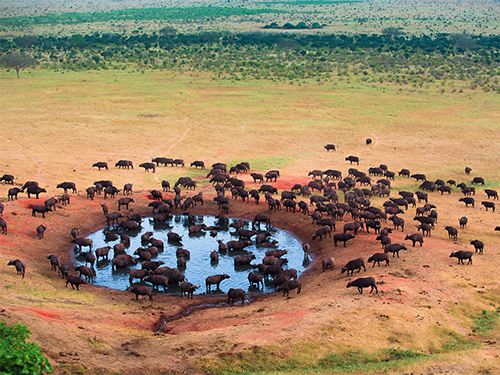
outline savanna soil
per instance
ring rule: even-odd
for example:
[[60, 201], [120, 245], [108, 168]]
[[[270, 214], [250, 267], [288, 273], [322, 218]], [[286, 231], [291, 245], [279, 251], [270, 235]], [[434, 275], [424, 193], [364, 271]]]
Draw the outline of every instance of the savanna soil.
[[[412, 207], [403, 216], [407, 228], [392, 235], [393, 242], [405, 243], [408, 249], [392, 259], [389, 267], [370, 267], [353, 277], [374, 276], [378, 282], [378, 295], [346, 288], [348, 277], [340, 272], [341, 264], [361, 256], [365, 259], [382, 250], [373, 233], [361, 232], [345, 246], [333, 247], [333, 239], [311, 241], [311, 235], [317, 228], [306, 215], [283, 212], [271, 213], [272, 225], [291, 232], [301, 241], [309, 241], [314, 249], [312, 266], [301, 275], [302, 293], [291, 291], [289, 299], [277, 293], [251, 297], [243, 304], [226, 305], [225, 298], [196, 294], [191, 301], [176, 295], [155, 294], [153, 302], [143, 299], [137, 302], [131, 293], [82, 284], [80, 291], [72, 290], [59, 275], [51, 270], [46, 254], [56, 254], [63, 261], [73, 261], [70, 231], [76, 225], [84, 236], [106, 225], [100, 205], [105, 202], [113, 211], [116, 199], [87, 200], [83, 190], [97, 180], [110, 178], [120, 189], [126, 181], [134, 184], [132, 211], [149, 216], [150, 189], [159, 187], [165, 177], [172, 183], [181, 175], [190, 175], [200, 183], [196, 191], [182, 191], [186, 197], [203, 190], [206, 203], [191, 210], [196, 213], [217, 214], [212, 187], [205, 180], [206, 171], [198, 172], [188, 168], [189, 162], [203, 159], [208, 166], [217, 161], [254, 160], [270, 170], [276, 161], [283, 176], [273, 185], [282, 190], [308, 182], [307, 171], [314, 169], [341, 169], [345, 176], [350, 165], [343, 159], [350, 154], [361, 156], [360, 171], [383, 162], [393, 171], [406, 168], [423, 174], [430, 170], [432, 178], [471, 180], [463, 174], [464, 160], [445, 163], [454, 157], [436, 146], [443, 144], [444, 150], [469, 146], [467, 138], [446, 131], [446, 123], [441, 129], [451, 144], [434, 132], [418, 132], [413, 125], [434, 118], [444, 122], [448, 114], [435, 109], [418, 113], [424, 119], [398, 117], [407, 126], [406, 131], [390, 124], [373, 127], [348, 106], [339, 109], [334, 117], [316, 113], [316, 128], [306, 119], [310, 102], [300, 100], [300, 95], [316, 95], [304, 88], [305, 94], [293, 87], [288, 97], [291, 104], [274, 94], [266, 94], [293, 125], [306, 123], [304, 133], [311, 132], [312, 141], [283, 126], [270, 127], [277, 118], [258, 117], [264, 127], [245, 127], [245, 118], [254, 108], [239, 106], [233, 92], [229, 107], [196, 106], [200, 99], [227, 100], [227, 91], [218, 87], [189, 88], [189, 99], [172, 104], [159, 116], [150, 107], [133, 116], [135, 101], [123, 93], [115, 104], [129, 110], [122, 122], [113, 120], [113, 104], [105, 96], [84, 104], [74, 92], [75, 103], [44, 99], [33, 90], [32, 100], [13, 102], [6, 95], [17, 96], [12, 82], [3, 98], [3, 124], [12, 124], [2, 142], [2, 169], [15, 173], [17, 185], [35, 179], [49, 191], [36, 199], [20, 194], [20, 199], [11, 203], [2, 198], [9, 234], [0, 236], [0, 320], [27, 324], [57, 373], [113, 373], [136, 374], [176, 372], [203, 373], [205, 365], [226, 354], [243, 354], [278, 346], [284, 361], [296, 354], [294, 345], [302, 347], [305, 356], [321, 356], [342, 350], [400, 348], [431, 354], [444, 354], [387, 372], [425, 374], [452, 374], [499, 373], [499, 341], [473, 331], [473, 317], [499, 307], [500, 289], [496, 275], [500, 244], [495, 226], [500, 224], [497, 212], [485, 211], [482, 206], [465, 208], [457, 200], [463, 195], [456, 190], [449, 196], [430, 192], [430, 202], [436, 205], [440, 216], [436, 229], [420, 248], [403, 239], [407, 233], [415, 232]], [[479, 147], [489, 146], [491, 155], [476, 150], [463, 158], [472, 163], [474, 175], [483, 175], [493, 181], [498, 181], [497, 162], [490, 156], [498, 154], [497, 132], [492, 131]], [[80, 193], [72, 195], [70, 204], [42, 217], [32, 217], [30, 207], [62, 192], [54, 187], [62, 181], [75, 181]], [[155, 156], [182, 157], [188, 162], [185, 168], [160, 167], [155, 174], [147, 173], [137, 165]], [[468, 242], [476, 237], [486, 242], [484, 255], [473, 254], [473, 265], [457, 265], [456, 258], [449, 259], [451, 251], [474, 249]], [[256, 213], [268, 212], [266, 205], [231, 201], [230, 216], [252, 219]], [[204, 158], [204, 139], [215, 139], [211, 131], [217, 118], [232, 118], [233, 129], [219, 128], [220, 143], [239, 147], [208, 147]], [[444, 225], [458, 226], [458, 217], [469, 216], [468, 229], [460, 230], [458, 241], [448, 240]], [[18, 257], [28, 266], [23, 280], [7, 262]], [[396, 177], [395, 189], [415, 190], [419, 187], [414, 181]], [[119, 159], [133, 159], [135, 170], [119, 170], [112, 165]], [[334, 271], [321, 272], [321, 258], [335, 256]], [[326, 152], [322, 146], [339, 138], [346, 143], [336, 152]], [[44, 240], [36, 240], [34, 230], [41, 222], [48, 227]], [[89, 166], [96, 161], [108, 161], [111, 170], [99, 172]], [[371, 129], [363, 134], [347, 131], [347, 122]], [[478, 344], [465, 351], [448, 350], [464, 342]], [[248, 175], [242, 176], [248, 188], [256, 186]], [[372, 205], [381, 207], [385, 199], [373, 198]], [[476, 201], [486, 200], [485, 193], [478, 189]], [[194, 308], [219, 302], [220, 307], [199, 309]], [[163, 325], [164, 318], [178, 314], [178, 318]], [[77, 86], [68, 85], [58, 89], [81, 91]], [[363, 142], [368, 135], [375, 141], [370, 147]], [[8, 186], [1, 186], [0, 196], [5, 197]], [[413, 142], [423, 146], [415, 150], [408, 146]], [[257, 156], [262, 154], [269, 158], [268, 165]], [[273, 147], [279, 157], [272, 159]], [[465, 122], [456, 126], [467, 130]]]

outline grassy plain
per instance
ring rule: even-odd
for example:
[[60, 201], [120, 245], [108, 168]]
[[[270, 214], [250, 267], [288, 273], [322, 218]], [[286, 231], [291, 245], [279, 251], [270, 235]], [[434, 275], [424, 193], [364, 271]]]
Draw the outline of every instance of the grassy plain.
[[[331, 239], [313, 245], [316, 262], [302, 277], [303, 292], [286, 299], [277, 294], [256, 298], [249, 304], [197, 311], [168, 325], [160, 336], [152, 334], [161, 315], [172, 315], [192, 305], [219, 302], [225, 298], [196, 295], [190, 304], [175, 296], [155, 296], [155, 303], [131, 301], [129, 293], [82, 285], [80, 293], [64, 288], [61, 279], [50, 271], [45, 255], [52, 252], [69, 261], [69, 230], [77, 224], [84, 235], [104, 225], [100, 207], [102, 196], [91, 202], [85, 199], [84, 189], [99, 179], [111, 179], [118, 188], [131, 181], [134, 185], [135, 211], [147, 215], [148, 192], [166, 178], [172, 183], [185, 174], [203, 182], [207, 173], [187, 168], [191, 161], [235, 163], [248, 160], [253, 170], [280, 169], [282, 177], [278, 182], [279, 189], [289, 189], [296, 182], [307, 183], [309, 169], [339, 169], [346, 175], [350, 165], [343, 159], [350, 154], [360, 156], [360, 171], [383, 163], [396, 172], [405, 167], [432, 180], [439, 178], [469, 182], [472, 176], [484, 176], [489, 188], [500, 189], [500, 96], [492, 92], [472, 91], [440, 93], [441, 85], [419, 91], [388, 85], [368, 85], [336, 78], [321, 84], [312, 81], [299, 84], [253, 81], [235, 82], [214, 79], [194, 71], [178, 75], [165, 71], [116, 71], [56, 72], [35, 69], [18, 79], [10, 72], [0, 71], [1, 93], [0, 173], [14, 174], [16, 185], [34, 179], [47, 189], [47, 196], [62, 194], [55, 186], [62, 181], [74, 181], [79, 189], [69, 206], [47, 216], [46, 220], [31, 217], [29, 206], [37, 201], [21, 194], [18, 202], [6, 202], [8, 186], [0, 185], [0, 200], [7, 206], [3, 216], [9, 224], [9, 235], [0, 237], [1, 320], [26, 322], [51, 362], [56, 373], [159, 373], [188, 371], [192, 373], [343, 373], [493, 374], [499, 371], [498, 314], [500, 292], [495, 274], [500, 254], [500, 239], [493, 227], [500, 225], [499, 210], [486, 212], [481, 205], [466, 209], [458, 200], [462, 195], [456, 188], [451, 196], [431, 193], [431, 202], [437, 205], [439, 224], [422, 248], [411, 248], [388, 266], [361, 273], [378, 277], [380, 293], [375, 297], [345, 288], [347, 277], [339, 275], [341, 265], [351, 259], [381, 251], [372, 234], [361, 233], [347, 248], [334, 248]], [[316, 228], [303, 215], [280, 212], [272, 215], [274, 224], [292, 232], [302, 241], [308, 240]], [[486, 244], [484, 256], [475, 255], [473, 266], [457, 266], [449, 251], [470, 250], [469, 241], [477, 236]], [[188, 163], [186, 168], [159, 168], [155, 174], [145, 173], [138, 165], [157, 156], [183, 158]], [[231, 216], [252, 218], [256, 212], [267, 212], [267, 206], [231, 202]], [[469, 228], [460, 231], [458, 242], [448, 240], [444, 225], [458, 226], [458, 217], [469, 216]], [[28, 275], [23, 281], [6, 262], [19, 257], [28, 263]], [[196, 211], [217, 214], [211, 186], [200, 184], [208, 203]], [[398, 177], [392, 186], [397, 190], [417, 190], [418, 182]], [[335, 271], [322, 273], [320, 259], [335, 255]], [[34, 228], [41, 222], [48, 224], [47, 237], [41, 241], [34, 239]], [[120, 158], [134, 161], [135, 170], [120, 170], [113, 167]], [[96, 161], [107, 161], [111, 170], [100, 172], [90, 166]], [[413, 232], [413, 208], [404, 214], [408, 232]], [[335, 143], [337, 152], [325, 152], [324, 144]], [[480, 186], [475, 201], [487, 200]], [[394, 233], [395, 241], [404, 242], [404, 232]], [[384, 198], [374, 198], [372, 204], [381, 208]], [[463, 173], [465, 165], [474, 170], [469, 178]], [[374, 139], [371, 147], [365, 144], [366, 137]], [[253, 187], [248, 175], [241, 177]]]
[[[393, 27], [400, 28], [410, 34], [434, 34], [438, 33], [499, 35], [500, 31], [499, 4], [491, 1], [457, 2], [401, 0], [365, 1], [253, 1], [242, 3], [236, 3], [215, 1], [197, 2], [181, 2], [182, 10], [171, 12], [170, 9], [178, 9], [179, 4], [175, 2], [166, 3], [158, 0], [141, 3], [134, 0], [117, 2], [80, 0], [74, 1], [58, 1], [56, 6], [51, 2], [39, 1], [35, 2], [7, 0], [3, 2], [3, 22], [0, 18], [0, 36], [8, 35], [39, 34], [47, 33], [54, 35], [105, 33], [134, 34], [157, 31], [166, 26], [174, 27], [183, 33], [196, 33], [202, 31], [259, 32], [264, 26], [276, 22], [280, 27], [286, 23], [297, 24], [304, 21], [308, 26], [316, 22], [322, 25], [322, 29], [302, 30], [301, 33], [367, 33], [380, 33], [384, 28]], [[16, 24], [12, 25], [10, 20], [17, 16]], [[141, 12], [141, 8], [148, 8], [147, 12]], [[160, 8], [159, 12], [154, 12], [153, 8]]]

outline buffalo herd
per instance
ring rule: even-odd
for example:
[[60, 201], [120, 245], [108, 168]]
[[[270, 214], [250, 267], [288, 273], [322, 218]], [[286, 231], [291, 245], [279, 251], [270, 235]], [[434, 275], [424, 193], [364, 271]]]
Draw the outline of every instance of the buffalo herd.
[[[269, 238], [271, 226], [271, 214], [283, 208], [292, 214], [299, 208], [300, 215], [309, 215], [317, 229], [311, 231], [310, 243], [333, 240], [334, 248], [341, 242], [345, 248], [349, 240], [355, 241], [359, 231], [374, 231], [384, 250], [369, 257], [368, 262], [390, 265], [389, 252], [398, 257], [401, 250], [408, 250], [404, 244], [393, 243], [389, 235], [394, 230], [405, 231], [405, 221], [398, 215], [411, 208], [416, 210], [417, 232], [405, 235], [415, 248], [417, 241], [422, 247], [424, 236], [429, 236], [438, 220], [436, 206], [428, 204], [429, 194], [435, 191], [451, 194], [453, 185], [460, 189], [463, 195], [458, 201], [474, 208], [476, 189], [464, 183], [458, 184], [453, 180], [427, 180], [426, 175], [419, 173], [411, 174], [407, 168], [397, 172], [400, 177], [413, 178], [421, 183], [417, 192], [398, 191], [399, 198], [390, 198], [383, 204], [383, 208], [373, 207], [369, 199], [375, 196], [383, 197], [391, 194], [391, 182], [396, 174], [383, 165], [369, 168], [367, 173], [350, 168], [346, 177], [342, 178], [342, 171], [314, 169], [308, 173], [312, 180], [306, 185], [295, 184], [291, 190], [281, 191], [281, 199], [275, 197], [279, 189], [273, 185], [281, 175], [277, 169], [263, 173], [251, 172], [252, 182], [262, 184], [259, 188], [245, 190], [245, 181], [236, 176], [250, 172], [250, 163], [243, 162], [229, 168], [223, 163], [214, 163], [207, 177], [215, 190], [215, 198], [219, 211], [219, 224], [228, 224], [228, 213], [232, 201], [241, 198], [242, 202], [250, 202], [251, 197], [258, 206], [262, 193], [265, 203], [263, 212], [254, 216], [251, 230], [242, 228], [238, 220], [230, 225], [236, 228], [239, 239], [225, 243], [219, 240], [218, 249], [209, 254], [212, 262], [217, 262], [219, 253], [242, 250], [251, 244], [253, 235], [261, 246], [277, 246]], [[136, 295], [147, 296], [151, 302], [153, 292], [161, 286], [165, 289], [172, 285], [179, 285], [182, 296], [192, 297], [199, 286], [189, 283], [179, 269], [185, 267], [190, 251], [178, 248], [178, 268], [164, 267], [161, 261], [151, 261], [163, 248], [163, 242], [150, 236], [144, 237], [143, 245], [149, 247], [136, 249], [137, 258], [125, 253], [127, 231], [137, 229], [142, 219], [140, 215], [130, 213], [126, 218], [119, 212], [122, 206], [129, 210], [129, 205], [134, 202], [132, 196], [132, 184], [126, 184], [123, 189], [117, 189], [110, 180], [101, 180], [86, 189], [87, 198], [92, 200], [104, 191], [103, 199], [113, 198], [122, 191], [124, 196], [116, 201], [118, 211], [108, 212], [107, 204], [102, 204], [107, 225], [119, 227], [123, 232], [120, 244], [113, 246], [114, 255], [111, 262], [113, 268], [131, 267], [141, 262], [143, 268], [130, 270], [130, 287], [126, 290]], [[291, 290], [302, 291], [302, 285], [295, 270], [283, 268], [286, 263], [286, 250], [270, 250], [260, 265], [250, 263], [257, 257], [253, 254], [234, 257], [234, 266], [251, 265], [256, 271], [248, 274], [249, 285], [260, 285], [271, 276], [277, 291], [288, 297]], [[52, 270], [59, 272], [73, 288], [92, 281], [95, 274], [94, 263], [107, 259], [111, 246], [92, 250], [92, 240], [79, 236], [78, 229], [73, 228], [71, 242], [84, 257], [86, 264], [74, 268], [80, 275], [71, 274], [67, 263], [61, 264], [55, 255], [48, 255]], [[171, 186], [165, 179], [161, 183], [162, 190], [151, 190], [153, 221], [162, 222], [172, 219], [172, 211], [180, 208], [186, 216], [190, 207], [204, 203], [202, 192], [187, 198], [181, 196], [181, 188], [195, 190], [198, 184], [189, 177], [181, 177], [174, 185], [174, 199], [163, 199], [163, 192], [170, 192]], [[43, 205], [31, 205], [32, 216], [45, 218], [46, 214], [56, 211], [56, 203], [67, 205], [70, 201], [68, 191], [77, 195], [76, 183], [63, 182], [55, 186], [64, 190], [64, 195], [57, 199], [53, 197], [46, 199]], [[28, 181], [21, 187], [11, 187], [8, 192], [8, 201], [18, 199], [19, 192], [36, 196], [48, 192], [34, 181]], [[138, 166], [154, 173], [159, 166], [186, 166], [183, 159], [157, 157]], [[374, 277], [364, 277], [348, 282], [347, 287], [357, 287], [360, 295], [367, 286], [379, 293]], [[366, 271], [364, 259], [360, 256], [341, 266], [341, 274]], [[206, 291], [210, 293], [213, 285], [218, 290], [221, 282], [231, 277], [225, 273], [206, 277]], [[496, 204], [488, 199], [498, 200], [497, 190], [483, 189], [488, 198], [480, 204], [494, 213]], [[227, 294], [228, 302], [245, 301], [246, 291], [230, 288]], [[204, 225], [194, 225], [188, 229], [191, 234], [208, 231], [213, 237], [217, 236], [217, 227], [208, 228]], [[456, 257], [460, 265], [465, 260], [472, 264], [472, 251], [451, 252], [450, 257]], [[18, 274], [24, 278], [26, 266], [21, 260], [10, 260], [8, 265], [14, 265]], [[459, 230], [451, 225], [445, 225], [450, 240], [458, 241]], [[322, 270], [334, 269], [334, 257], [327, 256], [322, 259]], [[134, 168], [131, 160], [119, 160], [114, 167], [127, 170]], [[182, 236], [170, 231], [167, 236], [168, 242], [182, 244]], [[474, 240], [469, 243], [474, 246], [476, 253], [483, 254], [484, 242]], [[335, 233], [337, 221], [343, 221], [348, 215], [353, 221], [343, 224], [343, 232]], [[307, 242], [303, 244], [305, 258], [314, 253], [314, 246]], [[40, 225], [36, 228], [36, 237], [42, 240], [48, 226]], [[14, 176], [5, 174], [0, 178], [5, 184], [14, 185]], [[197, 160], [190, 164], [190, 168], [205, 169], [205, 162]], [[474, 177], [469, 183], [473, 185], [485, 185], [484, 177]], [[7, 222], [0, 216], [0, 230], [7, 236]], [[108, 170], [107, 162], [96, 162], [91, 167]], [[350, 155], [345, 160], [359, 165], [360, 157]], [[459, 221], [460, 229], [465, 229], [468, 221], [464, 215]], [[332, 143], [323, 147], [328, 151], [337, 149]], [[382, 223], [392, 222], [393, 228], [382, 228]], [[133, 283], [136, 278], [152, 287]], [[339, 191], [343, 192], [344, 202], [340, 202]], [[415, 207], [421, 201], [425, 202], [425, 206]], [[471, 170], [468, 166], [465, 171], [468, 176]], [[89, 251], [84, 254], [83, 247], [88, 247]], [[0, 214], [5, 210], [2, 203]], [[225, 192], [230, 191], [232, 199]]]

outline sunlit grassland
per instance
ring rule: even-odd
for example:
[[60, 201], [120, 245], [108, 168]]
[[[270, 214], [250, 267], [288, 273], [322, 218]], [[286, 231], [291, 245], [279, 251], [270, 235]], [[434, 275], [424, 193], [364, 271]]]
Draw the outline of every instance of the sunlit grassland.
[[[17, 80], [10, 72], [1, 71], [2, 89], [0, 100], [2, 108], [3, 150], [13, 156], [11, 168], [24, 169], [14, 160], [21, 144], [36, 158], [37, 153], [54, 153], [54, 160], [62, 164], [77, 164], [80, 152], [114, 160], [132, 156], [137, 164], [156, 156], [180, 157], [189, 161], [201, 159], [206, 161], [255, 159], [261, 157], [295, 158], [298, 154], [329, 162], [320, 168], [345, 167], [344, 157], [353, 153], [371, 164], [393, 160], [392, 169], [409, 168], [416, 172], [425, 170], [431, 179], [443, 172], [450, 174], [461, 172], [466, 164], [477, 170], [489, 181], [500, 181], [500, 172], [494, 168], [481, 167], [500, 157], [500, 99], [495, 92], [440, 93], [438, 87], [421, 92], [402, 90], [396, 86], [370, 86], [333, 80], [320, 85], [313, 82], [292, 85], [265, 81], [230, 82], [210, 79], [206, 75], [195, 73], [174, 74], [164, 71], [118, 71], [54, 72], [34, 70]], [[338, 151], [326, 154], [323, 145], [334, 142]], [[76, 163], [56, 157], [61, 153], [75, 155]], [[372, 138], [374, 143], [370, 148], [365, 145], [365, 138]]]
[[[360, 171], [385, 162], [393, 172], [408, 167], [413, 173], [425, 173], [429, 179], [445, 178], [467, 181], [462, 169], [467, 165], [473, 168], [473, 175], [485, 176], [488, 187], [499, 189], [500, 171], [496, 166], [500, 155], [500, 96], [492, 92], [441, 93], [439, 85], [420, 92], [387, 85], [364, 85], [354, 79], [350, 82], [334, 78], [330, 81], [297, 83], [246, 80], [242, 82], [219, 80], [198, 72], [176, 74], [166, 71], [122, 71], [58, 72], [35, 69], [18, 79], [10, 72], [0, 71], [2, 87], [0, 94], [2, 137], [0, 143], [2, 173], [13, 173], [19, 182], [38, 180], [54, 189], [53, 182], [71, 180], [84, 187], [99, 179], [111, 179], [118, 187], [133, 180], [135, 189], [159, 188], [159, 180], [166, 179], [173, 183], [179, 176], [205, 176], [207, 171], [183, 168], [160, 167], [154, 175], [139, 168], [138, 164], [157, 156], [184, 158], [187, 168], [193, 160], [203, 160], [207, 166], [220, 161], [230, 165], [249, 160], [253, 172], [280, 169], [287, 178], [304, 181], [310, 169], [339, 169], [345, 173], [351, 165], [344, 160], [347, 155], [360, 155]], [[352, 314], [342, 322], [349, 330], [362, 323], [366, 329], [353, 335], [351, 348], [339, 347], [335, 329], [313, 332], [315, 338], [294, 343], [287, 342], [205, 358], [196, 364], [216, 373], [329, 373], [410, 372], [422, 364], [456, 363], [457, 356], [467, 356], [472, 363], [479, 361], [477, 343], [498, 333], [498, 312], [456, 305], [455, 317], [464, 329], [458, 333], [453, 326], [427, 331], [422, 327], [418, 334], [405, 331], [406, 327], [392, 327], [383, 333], [388, 341], [376, 337], [378, 330], [369, 331], [370, 317]], [[20, 278], [12, 273], [2, 283], [6, 303], [15, 304], [17, 298], [30, 298], [42, 308], [56, 308], [63, 304], [75, 305], [70, 310], [77, 312], [81, 304], [91, 305], [96, 317], [101, 307], [94, 294], [75, 293], [61, 286], [57, 276], [47, 282], [47, 275], [33, 275], [23, 284], [13, 283]], [[498, 245], [498, 236], [480, 220], [490, 223], [497, 213], [469, 209], [466, 215], [475, 216], [468, 228], [460, 231], [459, 242], [468, 245], [469, 237], [477, 235], [488, 243], [485, 254]], [[444, 222], [458, 219], [458, 190], [454, 189], [454, 195], [439, 197], [441, 232], [432, 235], [443, 236]], [[416, 190], [419, 184], [412, 179], [396, 178], [395, 189]], [[499, 304], [493, 287], [476, 298], [485, 304]], [[135, 170], [123, 171], [113, 167], [120, 158], [134, 161]], [[111, 171], [92, 170], [90, 161], [108, 161]], [[368, 337], [378, 344], [369, 350], [361, 345]], [[89, 336], [89, 345], [98, 346], [106, 340]], [[338, 151], [326, 152], [323, 145], [334, 142]], [[477, 330], [477, 336], [467, 337], [468, 328]], [[384, 198], [373, 198], [373, 204], [380, 207]], [[373, 145], [365, 145], [366, 138], [373, 138]], [[2, 197], [8, 187], [1, 186]], [[471, 267], [460, 272], [473, 272]], [[4, 254], [2, 264], [8, 263]]]

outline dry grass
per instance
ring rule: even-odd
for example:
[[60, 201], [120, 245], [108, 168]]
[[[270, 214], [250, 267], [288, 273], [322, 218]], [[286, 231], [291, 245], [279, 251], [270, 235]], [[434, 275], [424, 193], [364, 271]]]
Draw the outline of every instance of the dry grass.
[[[275, 294], [247, 305], [199, 311], [171, 324], [171, 335], [153, 336], [150, 329], [162, 313], [170, 316], [186, 306], [177, 296], [159, 296], [154, 303], [130, 301], [129, 294], [85, 285], [79, 294], [63, 287], [63, 282], [49, 271], [45, 255], [53, 252], [67, 258], [68, 232], [76, 222], [85, 234], [104, 224], [100, 210], [101, 198], [92, 203], [86, 200], [82, 190], [98, 179], [111, 179], [119, 188], [126, 182], [134, 182], [135, 211], [146, 214], [147, 190], [158, 187], [161, 178], [173, 182], [182, 175], [192, 175], [202, 181], [206, 172], [162, 166], [153, 176], [137, 167], [156, 155], [202, 161], [209, 165], [220, 160], [229, 164], [246, 160], [257, 170], [280, 169], [283, 176], [278, 182], [281, 189], [290, 188], [294, 182], [308, 182], [307, 172], [312, 169], [339, 169], [346, 173], [350, 165], [343, 159], [350, 154], [361, 157], [360, 171], [385, 162], [393, 172], [405, 167], [434, 179], [471, 180], [463, 172], [465, 165], [473, 168], [473, 176], [484, 176], [490, 188], [500, 189], [500, 96], [492, 93], [439, 94], [438, 89], [421, 92], [400, 91], [398, 87], [363, 87], [354, 83], [291, 85], [258, 81], [235, 84], [207, 79], [202, 75], [120, 71], [65, 73], [34, 71], [18, 79], [2, 71], [1, 111], [0, 172], [16, 175], [16, 184], [35, 179], [47, 188], [49, 196], [63, 193], [54, 186], [63, 181], [75, 181], [80, 191], [70, 206], [44, 219], [49, 225], [45, 241], [34, 240], [34, 229], [42, 219], [32, 217], [26, 207], [35, 200], [6, 201], [7, 186], [0, 185], [0, 196], [7, 209], [4, 215], [9, 224], [9, 235], [0, 237], [2, 249], [0, 255], [2, 318], [27, 323], [59, 372], [141, 373], [170, 370], [201, 372], [201, 365], [219, 369], [223, 358], [256, 359], [246, 353], [280, 351], [293, 367], [281, 371], [277, 357], [268, 371], [326, 373], [330, 370], [315, 368], [315, 363], [336, 348], [355, 351], [370, 344], [366, 355], [378, 355], [388, 348], [416, 351], [429, 357], [393, 367], [354, 369], [354, 373], [379, 372], [396, 373], [416, 371], [465, 374], [497, 372], [498, 344], [484, 344], [485, 338], [497, 337], [498, 327], [483, 335], [471, 331], [484, 310], [491, 311], [500, 306], [498, 284], [493, 278], [500, 249], [500, 238], [493, 228], [500, 223], [498, 215], [479, 206], [467, 209], [457, 201], [461, 193], [430, 196], [439, 209], [439, 225], [422, 248], [411, 248], [399, 259], [395, 258], [389, 268], [367, 269], [367, 274], [376, 276], [382, 292], [376, 297], [346, 289], [346, 277], [338, 275], [340, 265], [356, 256], [368, 256], [380, 250], [380, 245], [370, 240], [372, 235], [362, 234], [345, 248], [334, 248], [329, 240], [314, 244], [316, 258], [335, 255], [336, 271], [322, 273], [317, 263], [303, 276], [304, 292], [287, 300]], [[282, 212], [273, 216], [274, 223], [293, 232], [300, 240], [308, 240], [313, 229], [308, 218]], [[458, 266], [448, 258], [450, 250], [467, 249], [473, 236], [486, 243], [484, 256], [474, 256], [474, 266]], [[447, 239], [444, 225], [458, 226], [458, 217], [469, 216], [469, 228], [460, 231], [457, 244]], [[22, 281], [6, 263], [12, 256], [29, 260], [27, 277]], [[266, 209], [262, 206], [239, 204], [231, 207], [234, 217], [249, 217]], [[396, 189], [416, 190], [419, 185], [412, 180], [398, 179], [394, 183]], [[137, 169], [127, 171], [113, 168], [118, 159], [131, 159]], [[111, 170], [98, 172], [90, 166], [97, 161], [108, 161]], [[408, 232], [413, 232], [413, 208], [404, 214]], [[292, 343], [308, 355], [301, 359], [288, 349]], [[326, 153], [324, 144], [335, 143], [339, 151]], [[216, 213], [214, 205], [209, 202], [200, 212]], [[486, 200], [485, 194], [478, 189], [476, 201]], [[372, 199], [372, 204], [380, 207], [385, 199]], [[405, 233], [395, 233], [395, 240], [403, 241]], [[367, 137], [373, 138], [373, 146], [364, 145]], [[201, 188], [207, 195], [212, 193], [211, 186]]]

